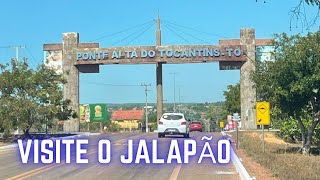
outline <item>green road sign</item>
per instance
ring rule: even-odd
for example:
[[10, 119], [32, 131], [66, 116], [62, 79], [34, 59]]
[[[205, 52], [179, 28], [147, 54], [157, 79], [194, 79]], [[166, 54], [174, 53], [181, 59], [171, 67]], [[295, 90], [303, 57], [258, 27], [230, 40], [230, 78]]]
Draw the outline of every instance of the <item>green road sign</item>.
[[90, 122], [105, 122], [107, 119], [107, 113], [106, 104], [90, 104]]

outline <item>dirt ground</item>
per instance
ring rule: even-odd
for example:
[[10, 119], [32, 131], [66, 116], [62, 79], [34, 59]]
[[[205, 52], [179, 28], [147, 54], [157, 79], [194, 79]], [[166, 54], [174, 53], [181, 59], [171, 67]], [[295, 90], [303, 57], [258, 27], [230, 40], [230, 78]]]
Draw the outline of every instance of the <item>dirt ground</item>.
[[248, 172], [251, 177], [255, 177], [258, 180], [279, 180], [279, 178], [273, 177], [272, 174], [271, 170], [262, 166], [254, 161], [251, 157], [247, 155], [245, 151], [241, 149], [237, 149], [239, 150], [236, 150], [236, 153], [241, 160], [244, 166]]
[[[287, 143], [277, 136], [276, 132], [266, 132], [264, 137], [265, 141], [265, 151], [263, 151], [262, 146], [261, 140], [262, 140], [261, 132], [255, 131], [243, 131], [239, 132], [239, 144], [240, 150], [235, 150], [237, 154], [242, 161], [250, 176], [253, 176], [257, 179], [270, 180], [279, 179], [288, 180], [286, 179], [298, 180], [305, 179], [316, 180], [320, 180], [320, 159], [320, 155], [316, 154], [312, 154], [308, 156], [298, 153], [298, 149], [300, 148], [301, 144], [291, 143]], [[237, 139], [234, 132], [227, 133], [232, 135], [232, 140]], [[235, 145], [235, 141], [233, 144]]]
[[0, 142], [0, 147], [8, 145], [7, 143]]
[[[243, 149], [239, 148], [238, 151], [234, 146], [234, 149], [237, 155], [242, 162], [244, 166], [248, 172], [251, 177], [255, 177], [258, 180], [279, 180], [279, 178], [273, 176], [271, 170], [261, 165], [253, 160], [253, 158], [248, 155]], [[287, 143], [277, 137], [273, 134], [266, 133], [265, 136], [265, 141], [270, 143], [279, 144], [285, 144]], [[261, 133], [259, 132], [254, 132], [250, 133], [250, 136], [255, 137], [257, 136], [262, 137]], [[231, 139], [235, 139], [234, 135]]]
[[[281, 139], [277, 137], [274, 133], [270, 133], [266, 132], [265, 131], [264, 140], [269, 143], [276, 144], [286, 145], [289, 143], [287, 143]], [[257, 137], [262, 138], [262, 133], [260, 132], [252, 132], [248, 134], [253, 137]]]

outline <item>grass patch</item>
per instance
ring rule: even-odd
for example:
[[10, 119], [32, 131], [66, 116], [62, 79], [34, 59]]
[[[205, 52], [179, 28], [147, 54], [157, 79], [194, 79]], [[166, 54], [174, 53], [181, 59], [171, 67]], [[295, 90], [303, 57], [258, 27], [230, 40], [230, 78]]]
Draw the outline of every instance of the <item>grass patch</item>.
[[[289, 144], [281, 141], [279, 137], [278, 139], [273, 132], [265, 132], [265, 136], [270, 139], [265, 141], [265, 153], [263, 153], [261, 139], [261, 132], [239, 132], [239, 147], [242, 149], [258, 163], [266, 168], [270, 169], [274, 176], [284, 180], [293, 179], [301, 180], [306, 179], [320, 179], [320, 156], [318, 155], [305, 156], [297, 152], [299, 148], [299, 144]], [[236, 134], [232, 134], [234, 138]], [[317, 153], [316, 149], [313, 153]]]

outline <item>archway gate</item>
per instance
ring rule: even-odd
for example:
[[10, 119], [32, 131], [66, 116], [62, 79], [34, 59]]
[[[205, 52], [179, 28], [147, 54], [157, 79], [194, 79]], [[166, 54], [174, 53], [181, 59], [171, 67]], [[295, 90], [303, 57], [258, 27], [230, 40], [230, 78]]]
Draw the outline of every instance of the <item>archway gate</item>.
[[[67, 82], [64, 86], [63, 94], [65, 99], [70, 99], [72, 107], [79, 113], [79, 72], [84, 73], [99, 73], [99, 66], [111, 64], [156, 64], [157, 104], [157, 119], [160, 119], [163, 112], [162, 68], [162, 64], [196, 63], [215, 62], [219, 62], [220, 70], [233, 70], [240, 69], [240, 83], [242, 127], [245, 129], [256, 129], [255, 113], [256, 91], [253, 86], [254, 84], [250, 78], [250, 72], [255, 70], [255, 58], [256, 46], [266, 46], [271, 45], [273, 39], [255, 39], [255, 30], [246, 28], [240, 30], [240, 39], [230, 39], [220, 40], [218, 45], [187, 45], [161, 46], [161, 38], [160, 21], [158, 18], [156, 33], [156, 46], [111, 47], [109, 48], [100, 48], [98, 43], [79, 43], [79, 33], [63, 33], [63, 42], [54, 44], [44, 44], [43, 51], [62, 51], [63, 69]], [[77, 118], [65, 122], [64, 131], [74, 132], [79, 131], [79, 119]]]

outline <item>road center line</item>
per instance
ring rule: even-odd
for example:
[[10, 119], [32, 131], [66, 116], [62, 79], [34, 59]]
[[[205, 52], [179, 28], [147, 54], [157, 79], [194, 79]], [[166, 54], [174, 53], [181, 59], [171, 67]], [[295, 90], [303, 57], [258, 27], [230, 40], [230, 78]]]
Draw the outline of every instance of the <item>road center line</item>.
[[[64, 159], [63, 161], [60, 162], [62, 163], [56, 164], [49, 164], [39, 168], [31, 170], [21, 174], [5, 179], [7, 180], [11, 180], [24, 179], [38, 174], [49, 170], [56, 167], [59, 167], [66, 164]], [[87, 155], [90, 155], [96, 153], [96, 151], [94, 150], [90, 150], [92, 151], [88, 151]], [[72, 160], [75, 160], [75, 157], [72, 157]]]
[[[43, 167], [42, 167], [25, 172], [21, 174], [14, 176], [6, 179], [9, 180], [24, 179], [38, 174], [49, 170], [63, 165], [66, 164], [65, 161], [61, 161], [61, 163], [59, 164], [49, 164]], [[96, 149], [92, 149], [94, 150], [89, 150], [87, 153], [87, 155], [90, 155], [96, 153]], [[119, 142], [125, 141], [127, 137], [123, 138], [125, 139], [116, 140], [115, 142]], [[139, 133], [138, 135], [134, 135], [129, 138], [138, 137], [141, 135]]]
[[170, 180], [176, 180], [179, 174], [181, 168], [181, 164], [175, 166], [173, 171], [169, 179]]

